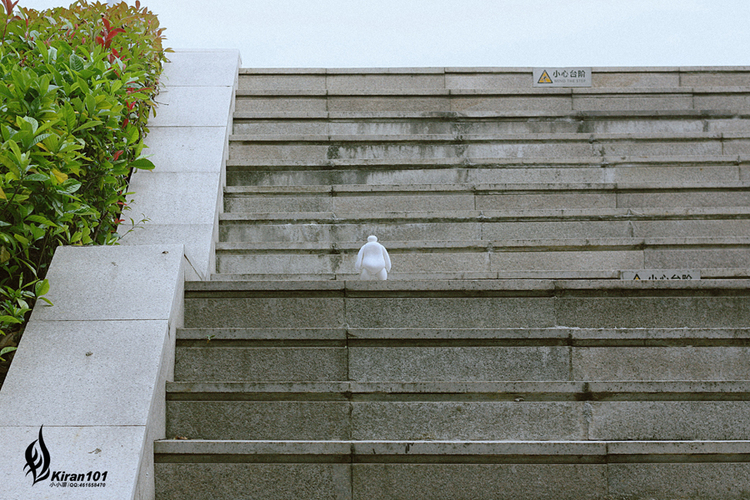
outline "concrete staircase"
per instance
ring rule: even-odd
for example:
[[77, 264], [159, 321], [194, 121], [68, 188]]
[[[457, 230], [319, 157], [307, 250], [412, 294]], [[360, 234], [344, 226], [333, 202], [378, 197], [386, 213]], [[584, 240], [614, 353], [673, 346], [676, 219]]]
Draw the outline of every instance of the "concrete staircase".
[[[462, 69], [376, 70], [241, 70], [216, 254], [217, 270], [211, 281], [186, 283], [185, 328], [178, 332], [174, 382], [167, 385], [167, 436], [175, 438], [155, 443], [157, 499], [689, 499], [750, 499], [750, 72], [747, 68], [669, 69], [595, 69], [592, 89], [531, 89], [531, 71]], [[378, 236], [394, 262], [388, 282], [358, 281], [353, 258], [370, 233]], [[620, 281], [621, 270], [688, 270], [701, 280]]]

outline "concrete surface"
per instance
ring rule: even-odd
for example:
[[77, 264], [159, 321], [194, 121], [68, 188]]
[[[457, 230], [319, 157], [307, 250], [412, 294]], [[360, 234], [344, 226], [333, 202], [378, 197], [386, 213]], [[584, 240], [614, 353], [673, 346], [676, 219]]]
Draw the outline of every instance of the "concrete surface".
[[165, 65], [162, 78], [166, 85], [157, 98], [159, 105], [157, 115], [149, 120], [150, 135], [146, 138], [147, 150], [156, 166], [154, 171], [137, 171], [132, 176], [130, 190], [135, 192], [130, 212], [125, 214], [135, 220], [149, 219], [144, 225], [129, 233], [125, 224], [119, 232], [122, 245], [139, 245], [159, 243], [184, 243], [190, 279], [206, 279], [216, 269], [213, 251], [216, 234], [217, 217], [221, 206], [221, 190], [224, 183], [224, 167], [227, 157], [227, 139], [231, 130], [230, 118], [234, 108], [234, 92], [236, 88], [240, 54], [235, 51], [199, 51], [178, 51], [171, 55], [172, 62]]

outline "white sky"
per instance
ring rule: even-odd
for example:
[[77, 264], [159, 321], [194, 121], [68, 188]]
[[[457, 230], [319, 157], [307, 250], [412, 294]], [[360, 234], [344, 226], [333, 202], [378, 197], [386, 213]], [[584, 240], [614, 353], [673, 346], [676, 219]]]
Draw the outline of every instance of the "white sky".
[[[166, 29], [167, 46], [174, 48], [234, 48], [240, 50], [244, 67], [333, 67], [436, 67], [469, 66], [522, 67], [567, 66], [750, 66], [750, 0], [140, 0], [156, 14]], [[55, 0], [20, 0], [20, 6], [39, 9], [73, 2]]]

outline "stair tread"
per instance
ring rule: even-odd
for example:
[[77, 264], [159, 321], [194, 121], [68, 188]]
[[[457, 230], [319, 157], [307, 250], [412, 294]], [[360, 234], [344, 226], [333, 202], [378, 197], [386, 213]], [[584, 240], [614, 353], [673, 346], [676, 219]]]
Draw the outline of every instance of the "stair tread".
[[500, 192], [577, 191], [653, 191], [658, 192], [670, 190], [687, 191], [714, 190], [743, 190], [750, 189], [750, 181], [724, 182], [712, 182], [700, 183], [693, 181], [682, 183], [634, 183], [622, 182], [600, 183], [551, 183], [547, 182], [529, 183], [461, 183], [431, 184], [344, 184], [277, 186], [251, 185], [226, 186], [224, 190], [225, 195], [254, 195], [277, 194], [289, 195], [296, 194], [322, 195], [335, 193], [339, 194], [424, 192], [431, 194], [435, 192], [475, 192], [479, 191]]
[[680, 110], [578, 110], [574, 111], [558, 110], [500, 110], [484, 111], [468, 110], [459, 112], [447, 111], [382, 111], [378, 112], [372, 111], [353, 112], [339, 111], [288, 111], [264, 112], [236, 111], [232, 117], [236, 120], [271, 119], [290, 120], [381, 120], [385, 119], [406, 120], [443, 120], [458, 121], [476, 119], [543, 119], [556, 120], [565, 119], [574, 120], [620, 118], [630, 119], [637, 118], [657, 118], [704, 119], [708, 120], [726, 118], [741, 119], [750, 118], [750, 112], [739, 110], [694, 110], [690, 109]]
[[645, 220], [652, 219], [665, 220], [681, 218], [750, 218], [750, 207], [738, 207], [649, 207], [627, 208], [565, 208], [531, 209], [477, 210], [388, 211], [371, 211], [365, 214], [357, 212], [285, 212], [281, 213], [271, 212], [235, 212], [220, 214], [220, 221], [232, 221], [255, 220], [272, 222], [290, 220], [299, 223], [317, 222], [342, 224], [352, 221], [361, 221], [407, 219], [451, 221], [491, 222], [496, 221], [545, 219], [546, 218], [573, 220], [580, 219], [606, 220], [607, 218], [615, 220]]
[[558, 88], [496, 88], [492, 89], [472, 88], [455, 89], [451, 88], [410, 88], [352, 89], [238, 89], [235, 96], [240, 99], [244, 97], [347, 97], [351, 96], [358, 97], [402, 96], [406, 97], [423, 96], [435, 97], [448, 96], [500, 96], [504, 95], [517, 96], [540, 96], [597, 95], [611, 96], [628, 95], [657, 95], [661, 94], [674, 95], [711, 94], [741, 94], [750, 93], [750, 86], [700, 86], [696, 87], [616, 87]]
[[374, 167], [445, 168], [479, 168], [486, 167], [519, 168], [561, 166], [565, 168], [595, 168], [639, 165], [652, 166], [660, 165], [674, 167], [697, 166], [713, 166], [746, 164], [750, 162], [750, 156], [742, 155], [695, 155], [691, 156], [657, 155], [636, 156], [632, 155], [612, 155], [581, 157], [552, 157], [542, 156], [507, 157], [503, 158], [491, 157], [477, 157], [465, 158], [457, 157], [435, 158], [386, 158], [328, 159], [324, 161], [278, 160], [260, 158], [256, 160], [228, 158], [226, 166], [231, 169], [246, 168], [256, 170], [260, 167], [268, 167], [274, 169], [285, 167], [329, 170], [333, 167], [365, 169]]
[[182, 454], [324, 454], [443, 455], [483, 455], [487, 454], [510, 455], [634, 455], [648, 454], [657, 455], [689, 454], [694, 455], [733, 454], [750, 454], [750, 440], [709, 441], [521, 441], [419, 441], [409, 440], [365, 441], [343, 440], [320, 441], [242, 440], [159, 440], [154, 443], [155, 454], [177, 453]]
[[[736, 246], [744, 247], [750, 243], [750, 237], [737, 236], [733, 237], [724, 236], [722, 237], [631, 237], [607, 238], [563, 238], [504, 240], [497, 241], [489, 240], [431, 241], [390, 241], [382, 240], [389, 250], [418, 250], [445, 249], [485, 250], [491, 247], [496, 251], [507, 249], [521, 250], [525, 248], [538, 250], [545, 249], [550, 251], [581, 248], [588, 250], [627, 249], [641, 249], [654, 246], [703, 246], [707, 247]], [[314, 251], [358, 251], [364, 241], [338, 242], [224, 242], [216, 242], [216, 249], [222, 251], [260, 250], [291, 251], [309, 250]]]
[[207, 340], [208, 335], [212, 340], [293, 339], [341, 340], [349, 337], [354, 339], [415, 338], [424, 339], [479, 338], [504, 339], [545, 339], [549, 338], [577, 340], [672, 339], [734, 339], [750, 337], [750, 328], [600, 328], [571, 328], [560, 326], [547, 328], [388, 328], [381, 327], [361, 328], [181, 328], [177, 330], [177, 340]]
[[[621, 270], [602, 269], [598, 270], [594, 269], [589, 271], [541, 270], [487, 272], [403, 273], [396, 273], [389, 276], [389, 280], [398, 281], [413, 281], [490, 280], [525, 279], [559, 279], [563, 280], [592, 279], [620, 279]], [[301, 281], [354, 281], [360, 279], [358, 274], [353, 272], [330, 273], [290, 274], [286, 273], [266, 274], [240, 274], [222, 273], [212, 274], [209, 281], [278, 281], [282, 280]], [[750, 278], [750, 268], [739, 267], [735, 268], [700, 268], [701, 279], [725, 279]]]
[[587, 142], [608, 141], [641, 141], [648, 142], [671, 141], [687, 142], [702, 140], [743, 139], [750, 137], [750, 133], [737, 131], [728, 132], [636, 133], [593, 133], [589, 132], [573, 133], [528, 133], [506, 134], [476, 134], [466, 133], [444, 134], [400, 134], [396, 135], [360, 134], [246, 134], [234, 134], [229, 136], [229, 142], [297, 143], [344, 143], [348, 142], [361, 143], [397, 142], [412, 143], [428, 143], [459, 142], [463, 143], [478, 142], [547, 142], [582, 141]]
[[750, 380], [737, 381], [540, 381], [432, 382], [357, 382], [351, 381], [329, 382], [167, 382], [167, 394], [184, 393], [331, 393], [412, 395], [419, 394], [460, 394], [483, 393], [495, 395], [507, 394], [512, 398], [517, 395], [532, 396], [536, 394], [585, 394], [597, 400], [608, 394], [626, 393], [651, 394], [677, 393], [688, 394], [713, 394], [722, 395], [739, 393], [750, 394]]
[[550, 292], [569, 290], [588, 290], [605, 292], [611, 290], [635, 291], [650, 290], [735, 290], [739, 291], [750, 290], [750, 279], [689, 280], [646, 280], [640, 281], [618, 280], [533, 280], [511, 279], [509, 280], [478, 280], [412, 281], [408, 282], [396, 281], [324, 281], [320, 282], [283, 280], [271, 282], [243, 281], [186, 281], [185, 286], [186, 292], [213, 291], [303, 291], [317, 292], [324, 291], [342, 293], [346, 291], [417, 292], [443, 291], [448, 292], [470, 292], [529, 291]]

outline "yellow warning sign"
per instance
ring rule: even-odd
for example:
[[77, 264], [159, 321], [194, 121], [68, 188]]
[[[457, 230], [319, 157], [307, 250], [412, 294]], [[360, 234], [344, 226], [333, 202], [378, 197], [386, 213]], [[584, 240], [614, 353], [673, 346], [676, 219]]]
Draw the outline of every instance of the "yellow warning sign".
[[552, 84], [553, 82], [545, 69], [542, 74], [537, 83], [542, 84]]
[[532, 68], [532, 87], [592, 87], [592, 81], [591, 68], [574, 68], [568, 67], [562, 68], [546, 67]]

